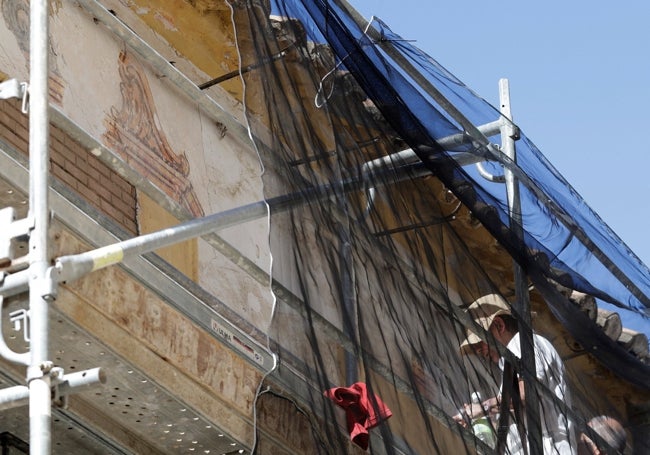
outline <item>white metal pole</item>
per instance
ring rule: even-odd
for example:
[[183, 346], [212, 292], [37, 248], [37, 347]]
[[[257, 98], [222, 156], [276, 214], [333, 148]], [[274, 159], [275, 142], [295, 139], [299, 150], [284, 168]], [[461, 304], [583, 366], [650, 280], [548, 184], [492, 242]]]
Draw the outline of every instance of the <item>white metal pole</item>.
[[29, 392], [30, 454], [47, 455], [51, 450], [51, 403], [50, 380], [48, 364], [48, 300], [52, 294], [50, 283], [47, 278], [48, 260], [48, 228], [49, 224], [48, 193], [49, 137], [48, 106], [48, 40], [49, 28], [47, 0], [30, 0], [30, 54], [29, 113], [30, 211], [34, 224], [29, 243], [29, 296], [31, 327], [30, 341], [31, 363], [27, 370], [27, 377]]
[[[541, 455], [543, 450], [539, 407], [539, 396], [537, 392], [535, 370], [535, 359], [532, 328], [530, 312], [530, 300], [526, 275], [519, 263], [513, 260], [516, 300], [515, 305], [519, 318], [519, 332], [521, 348], [522, 374], [525, 386], [525, 404], [527, 420], [526, 422], [529, 445], [531, 455]], [[501, 129], [502, 152], [516, 164], [515, 130], [513, 126], [511, 113], [509, 83], [507, 79], [499, 79], [500, 109], [501, 113], [508, 121], [504, 123]], [[523, 240], [523, 224], [519, 184], [510, 167], [505, 166], [504, 172], [509, 211], [510, 227], [519, 240]]]

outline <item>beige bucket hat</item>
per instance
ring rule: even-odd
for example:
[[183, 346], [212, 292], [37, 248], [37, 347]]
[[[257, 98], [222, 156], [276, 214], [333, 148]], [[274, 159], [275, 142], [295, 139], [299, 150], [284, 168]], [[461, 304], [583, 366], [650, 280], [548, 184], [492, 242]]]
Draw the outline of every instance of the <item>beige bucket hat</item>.
[[[488, 294], [477, 299], [469, 306], [467, 311], [472, 319], [485, 330], [487, 331], [495, 317], [501, 315], [506, 314], [510, 315], [511, 311], [510, 306], [506, 300], [501, 296], [497, 294]], [[468, 329], [466, 339], [461, 343], [460, 348], [462, 353], [471, 353], [473, 346], [482, 342], [481, 338]]]

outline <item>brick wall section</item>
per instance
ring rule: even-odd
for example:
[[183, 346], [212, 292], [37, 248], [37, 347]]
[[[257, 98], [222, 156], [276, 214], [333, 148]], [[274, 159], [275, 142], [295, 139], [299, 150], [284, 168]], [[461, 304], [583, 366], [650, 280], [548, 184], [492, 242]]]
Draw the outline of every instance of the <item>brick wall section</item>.
[[[137, 204], [135, 187], [118, 175], [61, 130], [50, 125], [50, 155], [51, 175], [64, 183], [86, 200], [93, 206], [133, 234], [137, 234], [137, 220], [136, 216]], [[20, 109], [20, 100], [0, 100], [0, 137], [19, 151], [28, 154], [28, 116], [23, 114]]]

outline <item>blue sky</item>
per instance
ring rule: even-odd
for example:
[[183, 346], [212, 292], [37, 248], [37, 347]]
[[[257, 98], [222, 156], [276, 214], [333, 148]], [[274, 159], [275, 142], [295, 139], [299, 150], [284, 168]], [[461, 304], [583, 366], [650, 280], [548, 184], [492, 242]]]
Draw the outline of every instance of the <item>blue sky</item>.
[[645, 199], [650, 193], [650, 136], [646, 139], [646, 131], [650, 131], [650, 28], [647, 23], [650, 18], [650, 2], [635, 0], [623, 2], [561, 2], [554, 0], [532, 3], [509, 0], [490, 2], [459, 0], [440, 2], [425, 0], [351, 0], [351, 4], [365, 17], [378, 16], [405, 39], [415, 40], [414, 44], [430, 55], [478, 94], [494, 105], [498, 105], [498, 79], [509, 78], [513, 116], [516, 123], [587, 202], [645, 264], [650, 264], [650, 243], [646, 238], [650, 216]]

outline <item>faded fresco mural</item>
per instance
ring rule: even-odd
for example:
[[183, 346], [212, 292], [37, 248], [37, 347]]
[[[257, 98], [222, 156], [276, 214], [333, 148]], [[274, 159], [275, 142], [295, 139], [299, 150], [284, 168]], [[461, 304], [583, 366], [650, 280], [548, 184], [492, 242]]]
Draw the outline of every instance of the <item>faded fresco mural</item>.
[[169, 143], [161, 127], [153, 97], [143, 68], [135, 58], [126, 52], [120, 52], [119, 59], [120, 89], [122, 96], [122, 104], [119, 108], [112, 107], [108, 116], [105, 120], [106, 131], [103, 137], [107, 145], [112, 148], [126, 160], [137, 171], [190, 211], [192, 215], [199, 217], [204, 215], [203, 209], [188, 178], [190, 171], [190, 165], [184, 152], [176, 153]]

